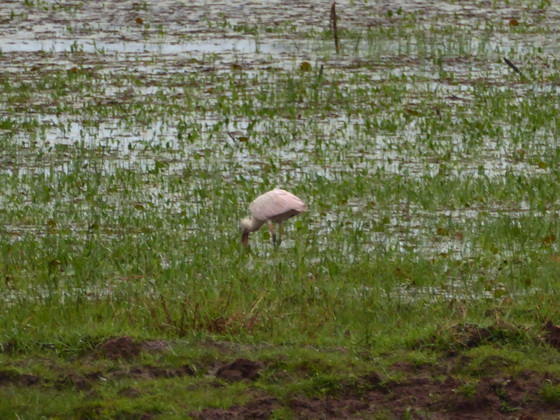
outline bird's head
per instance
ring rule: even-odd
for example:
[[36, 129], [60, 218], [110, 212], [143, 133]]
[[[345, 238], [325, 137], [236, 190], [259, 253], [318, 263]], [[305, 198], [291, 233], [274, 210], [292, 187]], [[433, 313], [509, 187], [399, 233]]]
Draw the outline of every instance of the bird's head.
[[251, 223], [251, 219], [242, 219], [240, 223], [240, 229], [242, 237], [241, 236], [241, 241], [244, 248], [247, 248], [248, 244], [248, 240], [250, 231]]

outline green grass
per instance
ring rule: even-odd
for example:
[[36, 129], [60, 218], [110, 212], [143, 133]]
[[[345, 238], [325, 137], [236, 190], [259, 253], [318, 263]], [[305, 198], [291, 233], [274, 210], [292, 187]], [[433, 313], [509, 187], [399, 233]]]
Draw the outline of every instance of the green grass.
[[[225, 408], [250, 401], [248, 390], [266, 391], [284, 402], [296, 395], [319, 397], [338, 393], [340, 383], [367, 370], [385, 371], [402, 359], [416, 366], [433, 365], [450, 350], [467, 354], [473, 362], [456, 370], [466, 381], [458, 393], [472, 395], [476, 379], [493, 369], [516, 373], [525, 368], [557, 375], [556, 351], [542, 343], [542, 325], [549, 319], [556, 323], [560, 263], [557, 256], [559, 159], [558, 74], [554, 46], [539, 46], [543, 35], [553, 36], [551, 23], [521, 2], [511, 1], [521, 25], [513, 26], [501, 17], [505, 2], [494, 2], [491, 16], [482, 24], [469, 14], [379, 10], [359, 3], [338, 13], [365, 13], [352, 25], [342, 18], [342, 55], [335, 55], [331, 32], [286, 18], [280, 22], [244, 23], [223, 15], [219, 23], [208, 17], [203, 29], [218, 40], [226, 31], [261, 43], [282, 38], [291, 55], [186, 52], [176, 55], [113, 52], [101, 46], [89, 54], [78, 41], [64, 54], [47, 50], [26, 55], [23, 63], [16, 53], [2, 53], [0, 67], [19, 66], [23, 71], [3, 71], [0, 76], [0, 206], [0, 339], [2, 363], [20, 373], [55, 379], [57, 369], [83, 371], [78, 361], [111, 336], [189, 341], [198, 349], [180, 359], [223, 361], [223, 355], [198, 344], [215, 340], [247, 345], [252, 350], [227, 352], [251, 358], [289, 357], [263, 373], [255, 387], [245, 383], [216, 388], [202, 377], [213, 363], [204, 363], [197, 377], [138, 382], [127, 379], [96, 383], [95, 394], [53, 386], [8, 386], [0, 411], [0, 417], [35, 416], [132, 417], [139, 412], [177, 416], [211, 406]], [[275, 250], [265, 229], [251, 236], [251, 251], [241, 250], [238, 224], [252, 198], [279, 185], [308, 202], [310, 211], [286, 224], [283, 246]], [[146, 3], [137, 9], [145, 24], [127, 21], [125, 29], [135, 41], [180, 43], [193, 36], [175, 21], [163, 29]], [[43, 19], [54, 9], [72, 33], [93, 33], [72, 22], [87, 11], [89, 6], [27, 1], [23, 6], [3, 13], [8, 20]], [[486, 327], [507, 324], [477, 349], [469, 349], [452, 328], [471, 322]], [[542, 400], [557, 405], [557, 383], [542, 384]], [[525, 76], [520, 78], [502, 62], [503, 55], [520, 65]], [[132, 399], [117, 393], [128, 386], [140, 389], [141, 397]], [[531, 7], [548, 9], [548, 2], [534, 2]], [[285, 407], [277, 410], [278, 419], [290, 411]], [[35, 358], [49, 360], [19, 367]], [[382, 23], [369, 26], [367, 17]]]

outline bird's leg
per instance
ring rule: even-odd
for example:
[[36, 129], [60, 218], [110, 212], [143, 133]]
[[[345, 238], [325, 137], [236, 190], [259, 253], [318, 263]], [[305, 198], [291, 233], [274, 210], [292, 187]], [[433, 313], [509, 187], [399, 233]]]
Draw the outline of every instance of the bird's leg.
[[278, 245], [282, 244], [281, 243], [281, 239], [283, 231], [283, 224], [281, 221], [279, 224], [279, 228]]
[[271, 220], [268, 220], [267, 223], [269, 231], [272, 237], [273, 245], [276, 246], [277, 244], [276, 236], [274, 231], [273, 224]]

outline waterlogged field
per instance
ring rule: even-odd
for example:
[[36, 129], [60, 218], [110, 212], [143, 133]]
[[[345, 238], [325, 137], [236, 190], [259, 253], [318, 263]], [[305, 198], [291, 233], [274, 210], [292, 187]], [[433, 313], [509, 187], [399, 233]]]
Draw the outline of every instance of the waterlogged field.
[[[560, 409], [559, 295], [560, 72], [560, 7], [552, 1], [337, 1], [338, 54], [330, 21], [330, 1], [277, 2], [207, 1], [109, 2], [26, 0], [4, 2], [0, 10], [0, 366], [0, 418], [384, 418], [554, 418]], [[251, 250], [241, 250], [239, 224], [253, 198], [277, 186], [295, 193], [309, 205], [309, 212], [286, 223], [283, 243], [275, 250], [266, 229], [250, 236]], [[519, 68], [520, 74], [505, 63], [504, 56]]]

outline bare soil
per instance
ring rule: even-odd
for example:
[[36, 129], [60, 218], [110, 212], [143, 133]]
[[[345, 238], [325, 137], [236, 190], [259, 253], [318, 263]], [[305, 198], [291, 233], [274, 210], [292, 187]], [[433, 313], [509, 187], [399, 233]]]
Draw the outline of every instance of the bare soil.
[[[478, 370], [471, 370], [467, 376], [464, 369], [470, 362], [469, 357], [456, 351], [451, 351], [435, 363], [417, 365], [407, 362], [396, 362], [388, 371], [380, 372], [372, 371], [341, 381], [320, 396], [309, 397], [302, 393], [283, 398], [268, 394], [257, 383], [262, 377], [262, 372], [266, 370], [268, 377], [282, 377], [268, 361], [239, 358], [228, 362], [203, 360], [198, 366], [207, 366], [207, 371], [197, 372], [188, 364], [174, 368], [137, 364], [140, 352], [163, 352], [173, 346], [172, 342], [156, 341], [136, 342], [128, 336], [110, 338], [98, 345], [95, 350], [81, 357], [84, 373], [78, 371], [61, 374], [55, 379], [28, 374], [18, 373], [16, 369], [0, 370], [0, 387], [43, 387], [59, 389], [71, 389], [88, 392], [95, 398], [95, 389], [98, 382], [124, 379], [145, 380], [190, 376], [213, 381], [217, 387], [226, 387], [242, 380], [249, 387], [250, 402], [226, 408], [205, 408], [200, 411], [187, 413], [195, 419], [267, 419], [278, 409], [289, 410], [296, 418], [307, 419], [373, 418], [454, 419], [558, 419], [560, 407], [544, 401], [541, 395], [543, 383], [560, 384], [560, 377], [548, 373], [526, 370], [510, 375], [504, 373], [508, 366], [508, 361], [495, 356], [488, 357]], [[470, 324], [457, 327], [455, 334], [466, 350], [492, 339], [492, 328], [486, 329]], [[105, 371], [91, 371], [88, 365], [100, 359], [119, 360], [120, 369], [112, 368]], [[544, 327], [544, 340], [556, 346], [560, 329], [548, 321]], [[119, 390], [119, 396], [134, 399], [143, 396], [143, 392], [133, 386]], [[310, 375], [304, 365], [297, 374], [303, 377]], [[145, 413], [144, 418], [158, 417], [156, 413]]]

